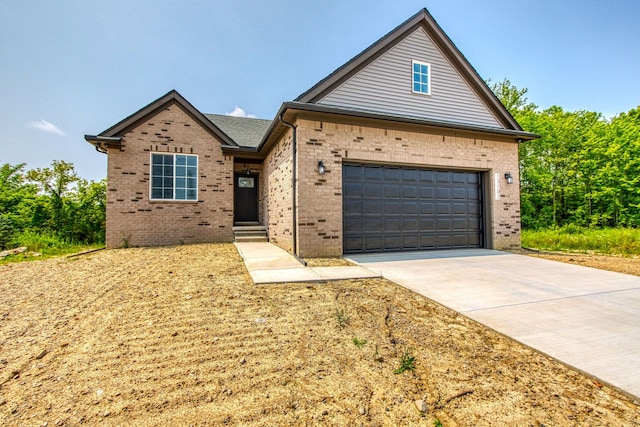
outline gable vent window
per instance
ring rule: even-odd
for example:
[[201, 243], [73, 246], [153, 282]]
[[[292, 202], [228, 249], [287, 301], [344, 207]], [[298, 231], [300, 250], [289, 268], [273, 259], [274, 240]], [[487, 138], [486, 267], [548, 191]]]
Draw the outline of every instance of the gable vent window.
[[415, 93], [420, 93], [430, 95], [431, 93], [431, 65], [427, 63], [420, 62], [413, 60], [412, 65], [413, 84], [412, 91]]
[[156, 154], [154, 152], [151, 156], [151, 200], [182, 200], [193, 201], [197, 200], [197, 179], [198, 159], [196, 155], [167, 154]]

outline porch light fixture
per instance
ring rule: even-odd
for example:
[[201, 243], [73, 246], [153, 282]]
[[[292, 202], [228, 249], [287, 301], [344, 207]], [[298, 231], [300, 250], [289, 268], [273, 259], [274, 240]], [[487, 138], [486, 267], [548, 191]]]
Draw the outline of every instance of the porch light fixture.
[[511, 173], [509, 172], [508, 172], [504, 174], [504, 176], [507, 182], [507, 184], [513, 184], [513, 177]]
[[318, 163], [318, 172], [320, 175], [324, 175], [325, 173], [325, 167], [322, 160], [321, 159]]

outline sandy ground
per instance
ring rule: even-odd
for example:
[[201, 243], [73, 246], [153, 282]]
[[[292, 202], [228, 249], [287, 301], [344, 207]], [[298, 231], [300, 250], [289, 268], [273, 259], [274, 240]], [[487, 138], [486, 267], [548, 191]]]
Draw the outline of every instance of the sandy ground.
[[[437, 418], [445, 426], [640, 426], [640, 408], [636, 401], [404, 288], [382, 279], [344, 281], [320, 284], [253, 285], [233, 245], [213, 244], [167, 248], [106, 250], [78, 257], [1, 265], [0, 275], [0, 424], [17, 426], [94, 425], [239, 425], [432, 426]], [[395, 374], [404, 355], [415, 358], [415, 370]], [[415, 403], [422, 398], [426, 412], [419, 411]]]

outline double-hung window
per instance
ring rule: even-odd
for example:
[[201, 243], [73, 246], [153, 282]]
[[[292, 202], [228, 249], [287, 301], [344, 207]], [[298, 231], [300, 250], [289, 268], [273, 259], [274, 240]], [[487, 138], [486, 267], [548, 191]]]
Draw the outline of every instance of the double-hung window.
[[197, 187], [198, 157], [195, 155], [173, 154], [167, 154], [151, 153], [151, 200], [182, 200], [193, 201], [197, 200]]
[[415, 93], [420, 93], [430, 95], [431, 93], [431, 66], [429, 63], [425, 63], [413, 60], [412, 63], [412, 77], [413, 75], [412, 84], [412, 91]]

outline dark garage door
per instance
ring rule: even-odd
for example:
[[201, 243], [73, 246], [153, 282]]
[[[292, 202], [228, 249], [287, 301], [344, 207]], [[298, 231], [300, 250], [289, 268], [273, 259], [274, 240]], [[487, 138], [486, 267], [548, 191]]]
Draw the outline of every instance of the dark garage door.
[[354, 253], [435, 249], [478, 248], [483, 246], [482, 223], [482, 193], [480, 173], [463, 171], [446, 171], [364, 165], [343, 165], [343, 219], [344, 253]]

